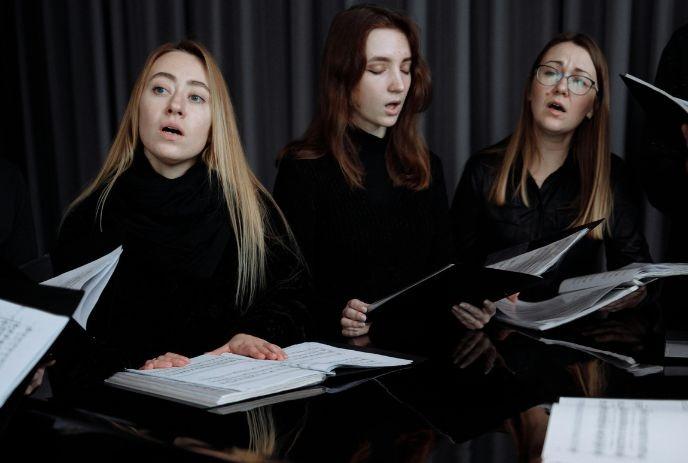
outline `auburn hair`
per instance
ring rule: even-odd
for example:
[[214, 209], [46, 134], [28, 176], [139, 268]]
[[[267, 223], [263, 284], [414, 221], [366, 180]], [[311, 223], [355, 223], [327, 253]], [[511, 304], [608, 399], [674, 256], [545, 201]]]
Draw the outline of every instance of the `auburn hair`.
[[500, 206], [505, 204], [508, 190], [520, 196], [525, 205], [529, 205], [526, 186], [528, 170], [538, 155], [533, 115], [530, 104], [530, 97], [535, 78], [536, 69], [547, 52], [558, 44], [570, 42], [586, 50], [594, 65], [597, 77], [593, 115], [590, 119], [585, 118], [575, 130], [571, 140], [572, 154], [577, 163], [580, 174], [580, 192], [578, 200], [578, 214], [570, 226], [576, 226], [600, 219], [607, 219], [602, 227], [598, 227], [590, 233], [591, 238], [602, 239], [604, 231], [609, 231], [609, 222], [613, 206], [613, 194], [610, 180], [611, 170], [611, 154], [609, 144], [609, 74], [606, 60], [600, 48], [592, 38], [584, 34], [562, 33], [550, 40], [537, 56], [529, 72], [526, 85], [523, 92], [521, 112], [516, 128], [509, 140], [502, 163], [499, 167], [491, 188], [489, 198], [491, 202]]
[[346, 130], [351, 126], [354, 112], [353, 94], [365, 71], [367, 62], [366, 45], [368, 36], [373, 29], [396, 29], [406, 36], [411, 53], [411, 83], [406, 99], [396, 124], [388, 129], [389, 139], [386, 155], [387, 169], [394, 184], [416, 190], [426, 189], [429, 185], [431, 178], [429, 150], [418, 128], [419, 115], [429, 106], [431, 95], [430, 69], [420, 53], [420, 37], [417, 25], [405, 14], [375, 5], [357, 5], [339, 13], [335, 16], [328, 32], [320, 70], [318, 103], [316, 114], [302, 138], [292, 142], [281, 150], [278, 160], [287, 155], [302, 159], [314, 159], [329, 153], [335, 158], [348, 184], [353, 188], [363, 188], [364, 169], [357, 153], [357, 148]]

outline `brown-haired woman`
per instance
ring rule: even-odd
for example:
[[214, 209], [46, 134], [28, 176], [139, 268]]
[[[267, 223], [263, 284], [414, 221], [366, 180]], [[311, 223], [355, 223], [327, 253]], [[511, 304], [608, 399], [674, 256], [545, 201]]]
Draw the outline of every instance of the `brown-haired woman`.
[[273, 195], [287, 217], [312, 273], [318, 298], [315, 315], [322, 334], [354, 336], [368, 332], [365, 313], [369, 303], [440, 267], [449, 257], [448, 204], [440, 160], [429, 151], [418, 129], [418, 117], [430, 101], [430, 79], [428, 67], [420, 53], [418, 28], [406, 15], [380, 7], [365, 5], [346, 9], [334, 18], [327, 37], [320, 75], [320, 89], [317, 113], [303, 137], [287, 145], [280, 154], [279, 170]]
[[[452, 205], [452, 224], [459, 261], [481, 262], [492, 252], [549, 235], [570, 227], [601, 219], [606, 221], [568, 253], [557, 269], [557, 277], [562, 278], [602, 271], [602, 247], [605, 251], [607, 268], [612, 269], [631, 263], [651, 260], [641, 227], [626, 168], [621, 159], [611, 153], [609, 147], [609, 75], [605, 57], [595, 42], [585, 34], [561, 34], [550, 41], [538, 55], [531, 69], [523, 95], [521, 114], [514, 133], [506, 140], [471, 157], [466, 165]], [[480, 328], [494, 315], [494, 305], [488, 304], [482, 310], [463, 303], [453, 309], [455, 315], [469, 328]], [[646, 294], [643, 288], [607, 310], [618, 309], [637, 304]]]
[[298, 298], [306, 276], [287, 226], [273, 200], [251, 172], [242, 149], [233, 110], [224, 79], [213, 57], [203, 46], [190, 40], [175, 45], [166, 43], [152, 52], [138, 77], [112, 147], [97, 178], [75, 199], [65, 216], [53, 257], [56, 270], [63, 271], [88, 262], [123, 244], [123, 252], [117, 268], [88, 321], [89, 344], [83, 349], [93, 348], [115, 363], [107, 368], [136, 367], [154, 368], [185, 365], [188, 358], [177, 354], [196, 355], [213, 349], [264, 359], [283, 359], [284, 352], [271, 342], [290, 343], [303, 338], [304, 309]]

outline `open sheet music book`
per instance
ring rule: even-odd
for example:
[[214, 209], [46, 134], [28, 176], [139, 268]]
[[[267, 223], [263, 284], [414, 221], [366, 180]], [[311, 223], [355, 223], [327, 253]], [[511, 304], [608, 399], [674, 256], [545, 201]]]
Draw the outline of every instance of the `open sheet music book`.
[[259, 360], [233, 354], [212, 355], [206, 354], [193, 358], [187, 366], [167, 369], [145, 370], [128, 370], [116, 373], [105, 381], [109, 385], [202, 407], [210, 407], [244, 400], [320, 383], [338, 367], [391, 367], [411, 364], [411, 360], [340, 348], [312, 342], [307, 342], [284, 348], [289, 358], [283, 361]]
[[561, 397], [559, 403], [553, 404], [550, 416], [542, 454], [542, 463], [549, 463], [648, 462], [677, 463], [685, 461], [688, 448], [688, 442], [685, 438], [685, 431], [688, 426], [688, 401], [590, 398], [573, 398]]
[[89, 317], [99, 298], [115, 270], [122, 252], [122, 246], [120, 246], [108, 254], [96, 260], [43, 282], [43, 285], [73, 289], [84, 290], [84, 295], [80, 304], [74, 312], [72, 317], [82, 328], [86, 329], [86, 325]]
[[[527, 250], [528, 243], [521, 245], [526, 249], [519, 249], [519, 246], [496, 253], [488, 257], [488, 268], [517, 272], [540, 276], [558, 262], [564, 254], [588, 233], [603, 221], [599, 220], [573, 229], [567, 232], [565, 236], [550, 243], [539, 246], [531, 250]], [[510, 249], [519, 254], [505, 259], [498, 257], [509, 253]]]
[[56, 315], [39, 310], [0, 299], [0, 408], [8, 398], [32, 370], [57, 338], [69, 320], [68, 316]]
[[518, 301], [515, 305], [509, 301], [497, 301], [498, 310], [497, 318], [507, 323], [537, 330], [545, 330], [559, 326], [589, 314], [628, 295], [656, 278], [688, 274], [688, 264], [677, 263], [647, 264], [634, 263], [618, 270], [567, 279], [560, 284], [559, 294], [553, 298], [538, 302]]
[[643, 107], [648, 117], [671, 121], [678, 127], [684, 123], [688, 123], [688, 101], [682, 99], [674, 96], [663, 90], [643, 80], [629, 74], [625, 74], [620, 76], [633, 96]]

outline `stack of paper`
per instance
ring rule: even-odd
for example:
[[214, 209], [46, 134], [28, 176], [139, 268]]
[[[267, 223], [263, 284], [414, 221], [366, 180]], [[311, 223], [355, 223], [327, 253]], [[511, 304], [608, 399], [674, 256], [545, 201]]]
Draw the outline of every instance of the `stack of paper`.
[[553, 404], [542, 454], [543, 463], [573, 463], [624, 462], [628, 461], [674, 463], [685, 462], [688, 449], [685, 431], [688, 427], [688, 401], [671, 401], [623, 399], [600, 399], [568, 398], [562, 397], [558, 404]]

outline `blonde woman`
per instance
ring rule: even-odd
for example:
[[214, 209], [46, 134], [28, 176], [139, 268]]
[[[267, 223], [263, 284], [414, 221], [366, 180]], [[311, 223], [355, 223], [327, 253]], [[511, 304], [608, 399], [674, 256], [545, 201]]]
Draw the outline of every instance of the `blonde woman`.
[[174, 45], [166, 43], [152, 52], [137, 80], [112, 147], [98, 176], [72, 203], [61, 226], [54, 262], [57, 272], [81, 265], [122, 244], [124, 248], [120, 263], [87, 323], [90, 343], [115, 363], [112, 368], [131, 367], [156, 368], [186, 365], [189, 356], [207, 352], [231, 352], [260, 359], [284, 360], [285, 354], [275, 343], [290, 343], [303, 338], [303, 308], [299, 300], [304, 281], [301, 262], [280, 211], [247, 166], [226, 84], [214, 59], [204, 47], [190, 40]]
[[[570, 227], [601, 219], [606, 221], [566, 255], [558, 270], [558, 278], [604, 271], [602, 263], [606, 256], [606, 268], [613, 269], [634, 262], [651, 261], [648, 247], [641, 231], [640, 218], [626, 168], [621, 159], [611, 154], [609, 146], [609, 75], [605, 57], [596, 43], [585, 34], [561, 34], [546, 44], [533, 63], [523, 94], [521, 114], [514, 132], [508, 139], [473, 156], [466, 165], [451, 208], [454, 235], [459, 260], [480, 263], [492, 252], [549, 235]], [[495, 305], [487, 302], [482, 309], [464, 303], [453, 308], [455, 316], [469, 328], [480, 328], [494, 315]], [[644, 289], [606, 309], [615, 310], [637, 304], [645, 295]]]

